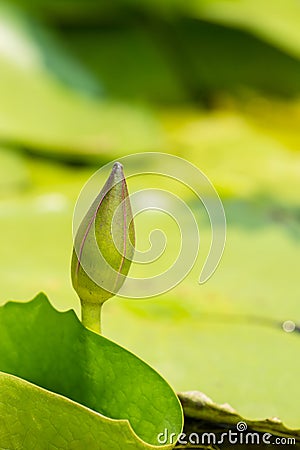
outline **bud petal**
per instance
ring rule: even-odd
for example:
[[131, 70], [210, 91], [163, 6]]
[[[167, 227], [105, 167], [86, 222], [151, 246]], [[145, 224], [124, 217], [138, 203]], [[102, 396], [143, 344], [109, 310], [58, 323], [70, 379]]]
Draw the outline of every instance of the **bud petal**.
[[121, 287], [129, 270], [134, 251], [135, 237], [132, 212], [122, 165], [115, 162], [111, 173], [103, 188], [91, 206], [81, 223], [75, 238], [73, 252], [71, 268], [72, 282], [74, 288], [80, 298], [82, 305], [86, 303], [100, 305], [109, 298], [116, 294]]

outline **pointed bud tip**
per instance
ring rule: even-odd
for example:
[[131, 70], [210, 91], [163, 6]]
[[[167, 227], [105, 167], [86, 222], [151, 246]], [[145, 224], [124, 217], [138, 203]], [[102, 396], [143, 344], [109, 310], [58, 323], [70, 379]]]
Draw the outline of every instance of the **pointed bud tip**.
[[114, 162], [113, 168], [114, 169], [112, 169], [114, 173], [120, 172], [119, 173], [123, 174], [123, 165], [121, 163], [117, 162], [115, 164]]
[[125, 180], [122, 163], [117, 162], [115, 163], [114, 163], [109, 176], [104, 187], [105, 192], [105, 196], [107, 194], [108, 190], [109, 190], [117, 183], [121, 181]]

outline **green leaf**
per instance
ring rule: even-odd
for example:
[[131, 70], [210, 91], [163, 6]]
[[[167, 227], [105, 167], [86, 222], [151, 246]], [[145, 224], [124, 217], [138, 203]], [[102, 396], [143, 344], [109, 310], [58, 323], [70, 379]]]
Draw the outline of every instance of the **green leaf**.
[[[299, 87], [300, 61], [282, 50], [248, 32], [224, 25], [206, 21], [189, 20], [185, 19], [175, 25], [176, 32], [173, 38], [177, 46], [178, 58], [185, 62], [185, 67], [189, 68], [185, 75], [186, 80], [190, 81], [189, 85], [197, 96], [210, 99], [210, 94], [228, 92], [235, 94], [245, 93], [246, 88], [271, 95], [290, 96], [299, 94]], [[259, 65], [252, 63], [259, 60]], [[270, 71], [274, 75], [270, 78]]]
[[[162, 134], [157, 122], [145, 109], [127, 106], [120, 103], [105, 101], [98, 101], [86, 98], [76, 92], [65, 87], [52, 78], [49, 74], [31, 70], [22, 70], [7, 61], [1, 62], [0, 95], [1, 99], [0, 112], [0, 138], [10, 143], [19, 144], [39, 154], [43, 154], [67, 161], [98, 161], [130, 152], [160, 149], [162, 144]], [[33, 98], [37, 98], [35, 102], [31, 102]]]
[[16, 68], [20, 68], [47, 73], [61, 81], [68, 86], [87, 94], [99, 94], [100, 90], [100, 83], [75, 59], [65, 50], [62, 43], [55, 35], [54, 30], [50, 30], [31, 14], [25, 13], [24, 10], [5, 2], [0, 1], [0, 23], [3, 31], [0, 52], [0, 58], [12, 62]]
[[[144, 450], [153, 449], [154, 447], [144, 443], [135, 434], [127, 421], [117, 421], [103, 416], [66, 398], [38, 387], [21, 379], [5, 373], [0, 373], [0, 412], [1, 416], [0, 433], [1, 448], [32, 450], [32, 448], [58, 448], [62, 450], [81, 450], [85, 448], [92, 450], [106, 449], [113, 450]], [[164, 449], [169, 447], [160, 447]]]
[[[104, 83], [108, 93], [118, 98], [144, 99], [161, 102], [179, 102], [187, 99], [195, 101], [195, 96], [206, 99], [215, 91], [239, 93], [246, 87], [273, 94], [290, 96], [299, 93], [299, 84], [300, 62], [289, 53], [258, 36], [243, 30], [220, 23], [183, 18], [172, 22], [156, 20], [147, 30], [141, 30], [139, 24], [110, 29], [105, 28], [95, 31], [66, 30], [64, 36], [71, 44], [72, 49], [79, 59]], [[122, 84], [118, 75], [122, 69]], [[259, 65], [253, 64], [253, 60], [259, 61]]]
[[[186, 100], [188, 95], [188, 89], [181, 78], [176, 65], [161, 36], [157, 36], [159, 24], [149, 30], [139, 24], [126, 27], [91, 30], [65, 30], [64, 36], [73, 52], [86, 67], [104, 83], [106, 92], [112, 97], [138, 100], [145, 99], [152, 102], [178, 102]], [[161, 34], [165, 35], [165, 25], [160, 25], [162, 29]], [[120, 69], [122, 73], [122, 81], [120, 84]]]
[[13, 0], [17, 3], [34, 11], [38, 10], [42, 15], [46, 11], [57, 23], [81, 25], [93, 23], [102, 24], [114, 20], [118, 23], [122, 18], [125, 23], [132, 24], [132, 19], [140, 20], [139, 11], [151, 18], [155, 17], [180, 18], [189, 16], [246, 30], [298, 58], [300, 57], [300, 32], [299, 28], [300, 12], [299, 3], [295, 0], [266, 0], [262, 2], [258, 0], [188, 0], [116, 0], [113, 5], [90, 1], [78, 0], [71, 2], [48, 1], [35, 0], [29, 3], [22, 0]]
[[[1, 422], [0, 426], [1, 446], [9, 446], [14, 438], [14, 448], [32, 449], [33, 442], [37, 442], [40, 449], [46, 444], [57, 445], [61, 448], [70, 448], [70, 443], [79, 439], [78, 449], [86, 442], [88, 429], [90, 434], [91, 448], [95, 448], [112, 449], [149, 448], [148, 444], [157, 445], [157, 435], [166, 428], [171, 432], [180, 433], [182, 425], [182, 411], [177, 397], [167, 383], [152, 369], [132, 354], [110, 341], [85, 329], [72, 310], [62, 314], [53, 309], [44, 294], [39, 294], [33, 301], [24, 304], [10, 302], [0, 309], [0, 370], [24, 380], [2, 375], [1, 380]], [[112, 445], [107, 443], [113, 435]]]
[[0, 139], [10, 144], [22, 146], [37, 153], [69, 161], [97, 161], [130, 152], [161, 149], [163, 135], [156, 121], [146, 109], [136, 106], [130, 106], [120, 103], [101, 100], [97, 97], [85, 96], [62, 78], [71, 78], [75, 83], [74, 74], [80, 72], [70, 62], [71, 70], [67, 68], [68, 58], [56, 46], [49, 36], [32, 23], [27, 23], [27, 19], [19, 10], [17, 14], [0, 3], [0, 24], [3, 28], [3, 38], [1, 42], [0, 55], [1, 74], [0, 79]]
[[277, 46], [285, 51], [298, 58], [300, 57], [300, 31], [299, 27], [300, 13], [300, 7], [299, 2], [292, 0], [287, 0], [283, 2], [280, 0], [269, 0], [262, 2], [258, 0], [243, 0], [239, 1], [227, 0], [203, 0], [200, 2], [195, 0], [188, 3], [186, 10], [199, 17], [208, 20], [247, 30], [256, 35]]

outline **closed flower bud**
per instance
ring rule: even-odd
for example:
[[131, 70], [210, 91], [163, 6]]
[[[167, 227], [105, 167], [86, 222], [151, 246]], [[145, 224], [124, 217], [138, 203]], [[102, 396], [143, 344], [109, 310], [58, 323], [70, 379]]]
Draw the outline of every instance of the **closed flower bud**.
[[[97, 331], [101, 328], [97, 324], [100, 320], [100, 310], [102, 303], [117, 293], [123, 284], [130, 267], [133, 256], [135, 239], [132, 212], [122, 165], [116, 162], [109, 177], [100, 193], [94, 201], [81, 223], [75, 237], [71, 266], [72, 284], [81, 301], [82, 307], [82, 320], [85, 325]], [[96, 319], [99, 314], [99, 320]]]

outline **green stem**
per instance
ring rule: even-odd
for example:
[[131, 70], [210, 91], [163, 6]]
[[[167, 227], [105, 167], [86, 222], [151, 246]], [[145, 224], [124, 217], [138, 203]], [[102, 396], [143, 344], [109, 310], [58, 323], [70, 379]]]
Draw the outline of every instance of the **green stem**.
[[93, 331], [98, 334], [101, 334], [101, 314], [102, 304], [85, 302], [81, 301], [82, 320], [82, 324], [87, 328]]

